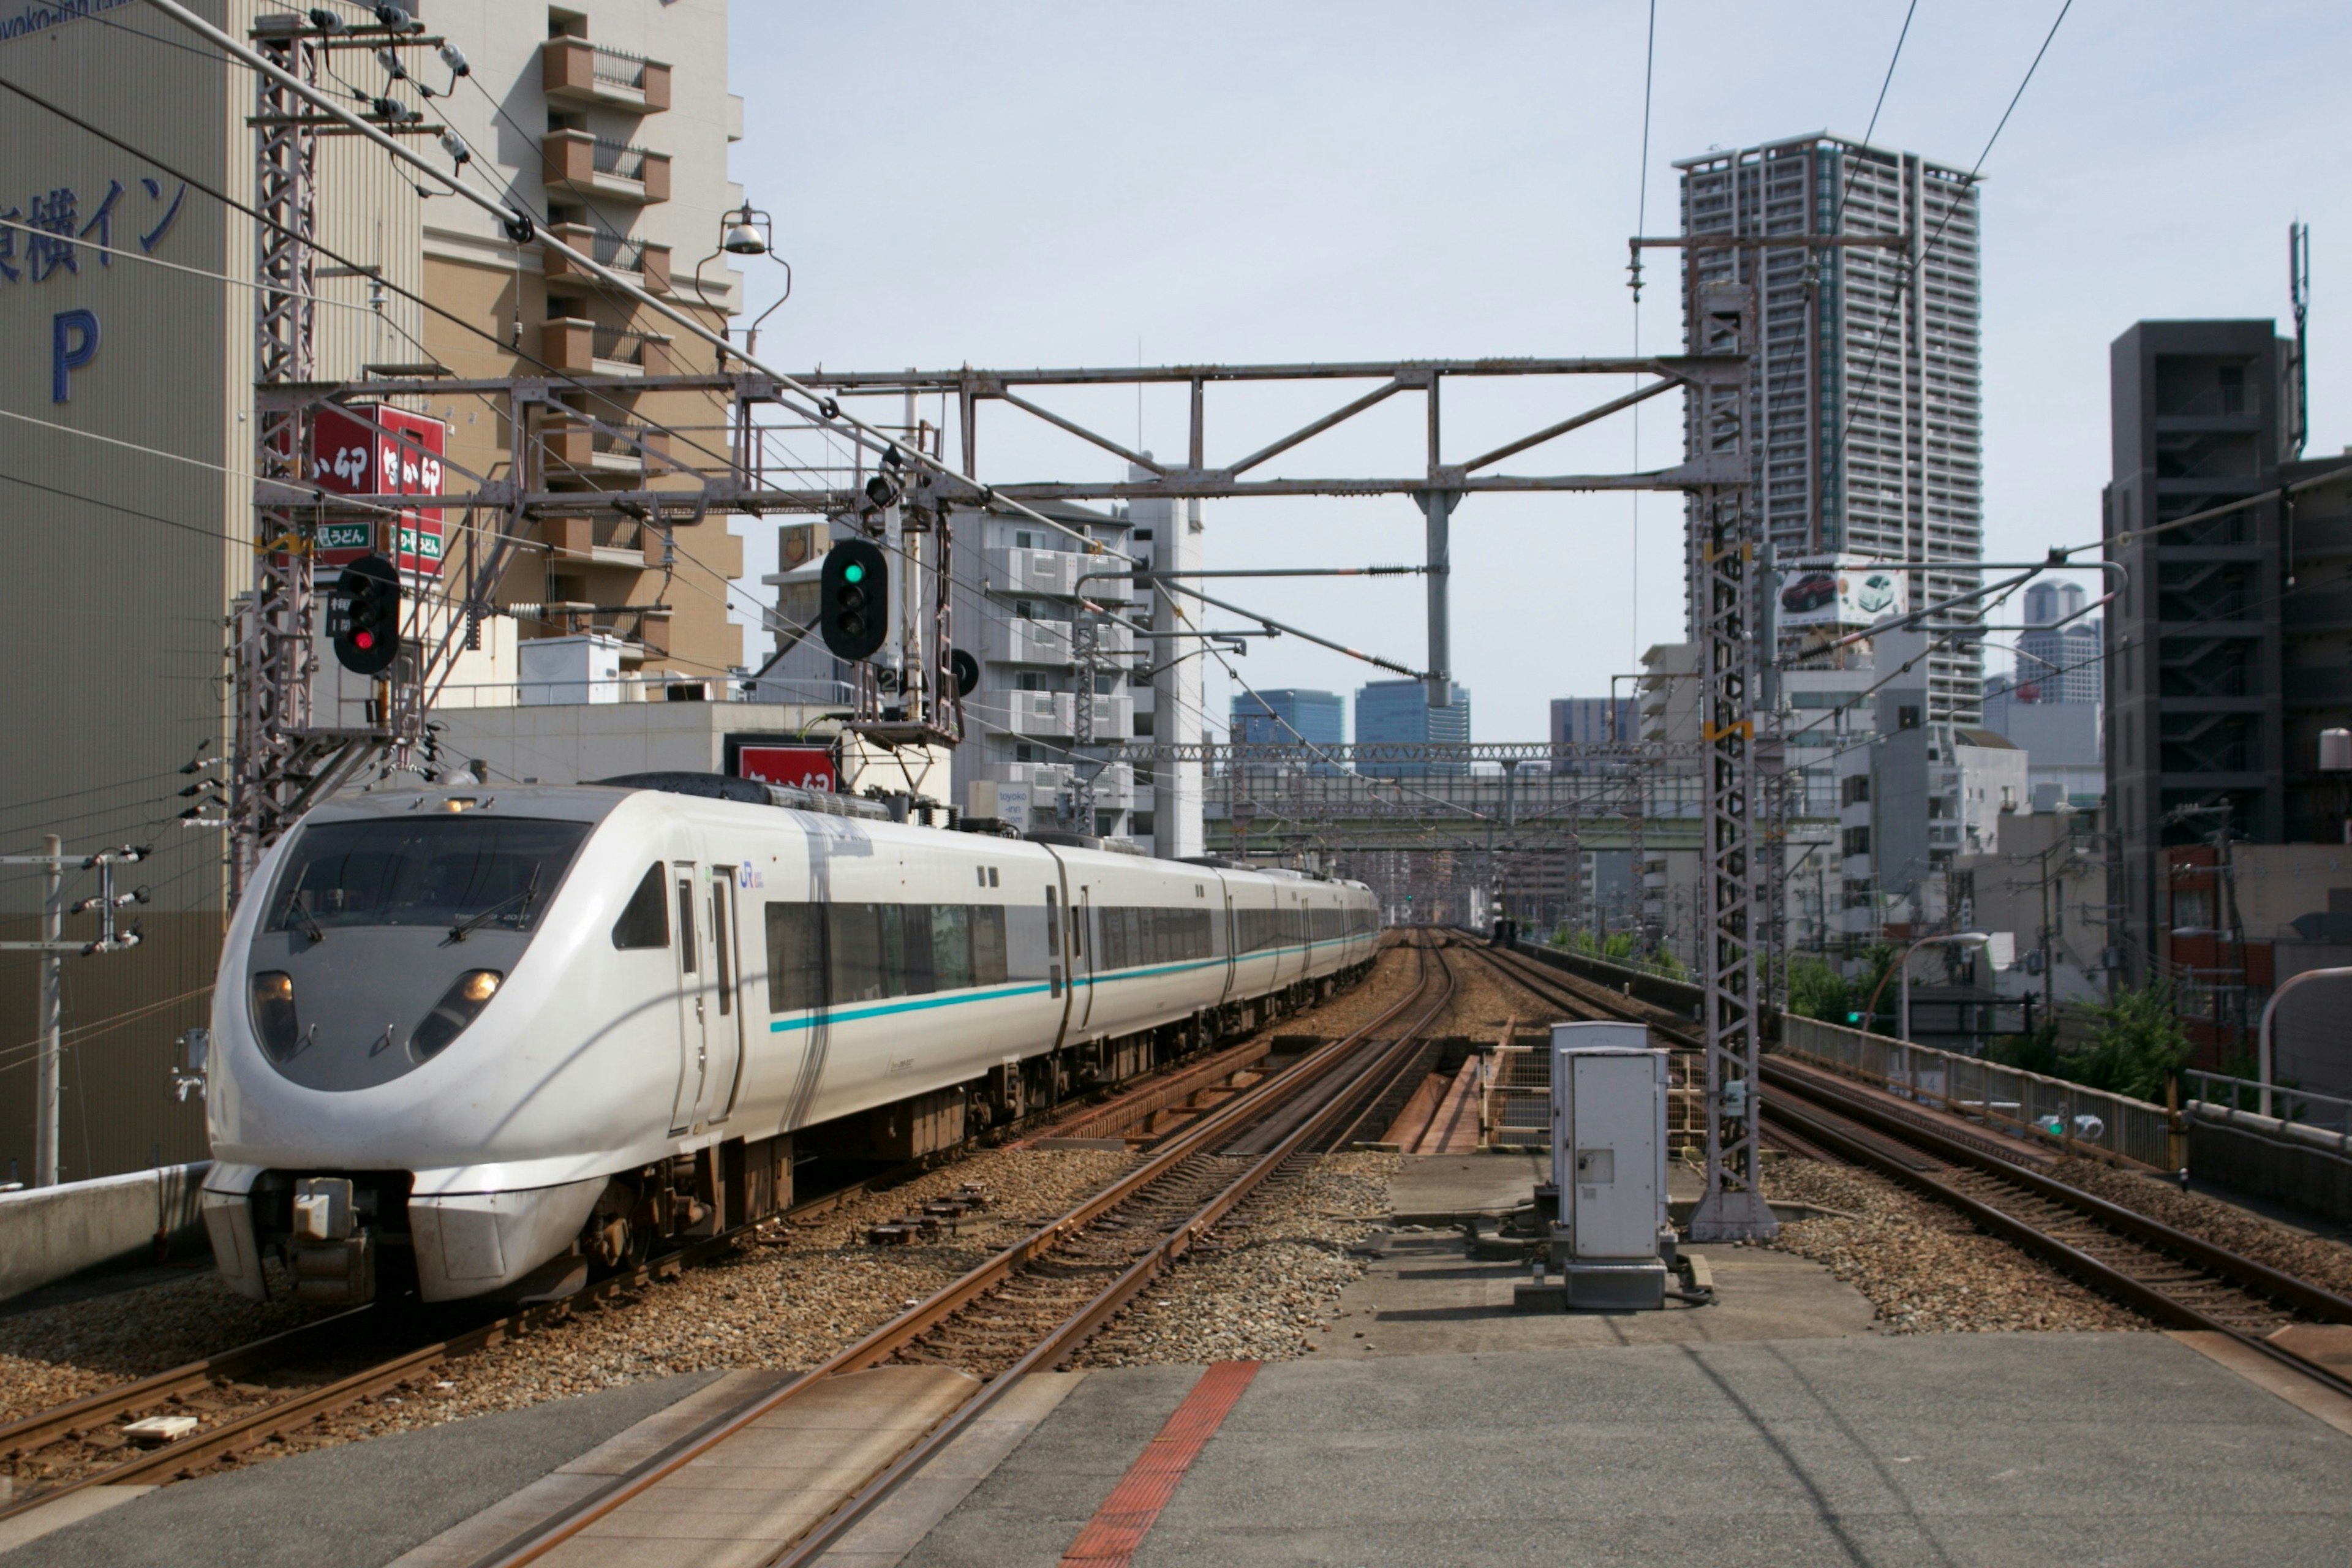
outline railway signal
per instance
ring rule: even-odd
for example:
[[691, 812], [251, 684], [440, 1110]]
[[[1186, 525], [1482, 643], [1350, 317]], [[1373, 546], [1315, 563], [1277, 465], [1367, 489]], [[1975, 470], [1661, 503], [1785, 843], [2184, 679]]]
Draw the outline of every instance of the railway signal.
[[340, 665], [354, 673], [376, 676], [391, 667], [400, 653], [401, 594], [397, 572], [391, 562], [380, 554], [371, 553], [347, 566], [329, 597], [328, 627]]
[[879, 649], [887, 634], [887, 563], [880, 547], [861, 538], [836, 542], [825, 557], [821, 574], [820, 628], [824, 644], [836, 657], [849, 660], [866, 660]]

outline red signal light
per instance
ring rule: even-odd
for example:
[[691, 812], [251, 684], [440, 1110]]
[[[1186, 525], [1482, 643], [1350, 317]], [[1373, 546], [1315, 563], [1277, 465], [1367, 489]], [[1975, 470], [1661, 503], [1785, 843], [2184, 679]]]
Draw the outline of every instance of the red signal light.
[[362, 630], [354, 633], [352, 637], [353, 645], [362, 649], [369, 649], [374, 646], [375, 639], [372, 632]]

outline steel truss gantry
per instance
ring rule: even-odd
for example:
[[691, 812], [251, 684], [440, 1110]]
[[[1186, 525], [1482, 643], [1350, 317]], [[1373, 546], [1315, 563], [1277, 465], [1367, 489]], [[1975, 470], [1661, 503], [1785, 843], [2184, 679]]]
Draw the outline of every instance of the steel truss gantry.
[[[643, 452], [649, 479], [622, 489], [549, 489], [520, 448], [508, 484], [476, 479], [471, 490], [443, 494], [442, 507], [499, 522], [467, 586], [466, 626], [488, 614], [506, 549], [540, 517], [625, 514], [654, 525], [708, 513], [855, 515], [871, 498], [853, 487], [805, 483], [806, 469], [767, 461], [762, 405], [796, 412], [817, 392], [816, 426], [878, 462], [889, 443], [841, 416], [838, 399], [936, 395], [956, 399], [961, 438], [961, 475], [925, 470], [926, 501], [938, 516], [1049, 500], [1410, 496], [1424, 514], [1429, 609], [1424, 674], [1436, 705], [1450, 700], [1450, 525], [1462, 499], [1482, 493], [1682, 490], [1708, 523], [1691, 565], [1705, 647], [1705, 878], [1709, 1104], [1708, 1187], [1693, 1224], [1702, 1240], [1770, 1235], [1774, 1226], [1757, 1186], [1756, 1085], [1762, 1019], [1757, 959], [1761, 860], [1756, 842], [1757, 633], [1761, 626], [1750, 410], [1755, 308], [1748, 289], [1710, 287], [1694, 353], [1614, 358], [1402, 360], [1329, 363], [813, 374], [791, 379], [760, 370], [703, 375], [380, 379], [333, 386], [278, 384], [277, 406], [416, 397], [491, 397], [509, 405], [518, 448], [526, 444], [527, 412], [559, 389], [586, 393], [703, 392], [729, 403], [734, 433], [724, 460], [698, 467], [629, 429], [599, 426]], [[1442, 390], [1449, 378], [1645, 376], [1632, 391], [1594, 404], [1573, 401], [1553, 419], [1474, 457], [1450, 462], [1442, 443]], [[1645, 472], [1520, 474], [1496, 471], [1507, 459], [1677, 388], [1704, 437], [1681, 464]], [[1276, 458], [1404, 392], [1425, 398], [1425, 447], [1417, 472], [1253, 477]], [[1121, 458], [1142, 477], [1108, 480], [983, 481], [979, 469], [979, 411], [996, 402]], [[1192, 392], [1185, 461], [1160, 462], [1034, 401], [1048, 387], [1132, 387], [1180, 384]], [[1352, 381], [1372, 384], [1337, 408], [1244, 454], [1211, 458], [1206, 403], [1212, 387]], [[327, 498], [280, 462], [257, 486], [257, 504], [289, 515], [305, 507], [399, 508], [415, 500], [399, 493]], [[240, 842], [253, 854], [331, 779], [324, 767], [245, 831]], [[334, 762], [343, 778], [400, 734], [390, 727], [362, 738]], [[257, 708], [245, 717], [261, 745], [282, 744], [292, 725]], [[446, 647], [432, 646], [404, 679], [412, 693], [430, 693], [426, 671], [446, 666]], [[383, 712], [423, 714], [426, 699], [386, 692]], [[1138, 747], [1094, 745], [1103, 761], [1137, 759]], [[308, 616], [291, 638], [308, 658]], [[1629, 810], [1640, 851], [1639, 800]]]

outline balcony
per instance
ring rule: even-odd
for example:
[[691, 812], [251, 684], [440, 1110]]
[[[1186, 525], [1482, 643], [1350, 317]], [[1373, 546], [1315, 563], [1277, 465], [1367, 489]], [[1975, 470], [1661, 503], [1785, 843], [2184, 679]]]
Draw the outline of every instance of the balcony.
[[572, 564], [606, 565], [638, 570], [657, 567], [661, 562], [662, 543], [659, 532], [634, 518], [551, 517], [541, 520], [540, 531], [552, 561]]
[[989, 589], [1003, 594], [1067, 596], [1073, 579], [1084, 568], [1074, 564], [1086, 559], [1076, 552], [1016, 549], [991, 549], [986, 552]]
[[619, 427], [611, 431], [580, 424], [552, 424], [541, 432], [545, 476], [551, 481], [610, 474], [641, 477], [669, 471], [667, 464], [659, 460], [669, 454], [669, 433], [647, 427]]
[[990, 616], [983, 623], [982, 657], [992, 662], [1066, 666], [1071, 662], [1070, 626], [1067, 621]]
[[[588, 225], [564, 224], [551, 226], [551, 235], [655, 294], [670, 292], [669, 247], [644, 240], [619, 237]], [[544, 255], [544, 274], [551, 289], [576, 290], [594, 288], [601, 280], [560, 253], [550, 250]]]
[[670, 107], [670, 66], [591, 44], [585, 39], [567, 37], [548, 40], [542, 54], [542, 86], [548, 100], [574, 105], [608, 107], [642, 114], [663, 111]]
[[670, 158], [666, 154], [572, 129], [549, 132], [542, 142], [543, 178], [549, 191], [629, 204], [652, 205], [670, 199]]
[[630, 377], [675, 374], [683, 371], [668, 337], [605, 327], [580, 318], [556, 318], [543, 324], [542, 356], [555, 368], [565, 373]]

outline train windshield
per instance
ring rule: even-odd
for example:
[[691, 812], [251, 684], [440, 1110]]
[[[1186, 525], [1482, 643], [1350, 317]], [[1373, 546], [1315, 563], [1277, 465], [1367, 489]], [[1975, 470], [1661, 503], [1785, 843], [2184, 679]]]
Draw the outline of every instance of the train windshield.
[[591, 826], [586, 822], [467, 816], [323, 823], [306, 827], [292, 848], [271, 902], [266, 930], [313, 931], [331, 927], [435, 926], [529, 931], [549, 904]]

